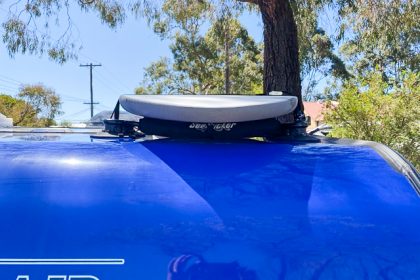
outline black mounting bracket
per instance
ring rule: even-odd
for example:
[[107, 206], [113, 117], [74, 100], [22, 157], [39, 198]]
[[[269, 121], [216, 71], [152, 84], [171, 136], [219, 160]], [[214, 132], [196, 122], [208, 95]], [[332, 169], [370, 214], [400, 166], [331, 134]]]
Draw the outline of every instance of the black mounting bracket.
[[104, 120], [105, 127], [104, 131], [112, 135], [115, 135], [121, 137], [130, 137], [135, 139], [140, 138], [145, 136], [145, 134], [141, 132], [139, 128], [140, 124], [139, 122], [133, 121], [120, 120], [120, 104], [118, 100], [113, 112], [110, 117], [110, 119]]

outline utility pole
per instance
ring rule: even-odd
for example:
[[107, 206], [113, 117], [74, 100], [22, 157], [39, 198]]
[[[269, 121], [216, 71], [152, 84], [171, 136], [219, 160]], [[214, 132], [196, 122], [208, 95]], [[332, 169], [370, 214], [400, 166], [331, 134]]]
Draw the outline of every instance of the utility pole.
[[95, 104], [99, 104], [98, 102], [94, 103], [93, 100], [93, 81], [92, 83], [93, 75], [93, 67], [103, 66], [100, 64], [94, 64], [90, 63], [88, 64], [83, 64], [85, 65], [80, 64], [80, 67], [89, 67], [90, 69], [90, 102], [86, 102], [83, 104], [90, 104], [91, 110], [91, 119], [93, 116], [93, 105]]

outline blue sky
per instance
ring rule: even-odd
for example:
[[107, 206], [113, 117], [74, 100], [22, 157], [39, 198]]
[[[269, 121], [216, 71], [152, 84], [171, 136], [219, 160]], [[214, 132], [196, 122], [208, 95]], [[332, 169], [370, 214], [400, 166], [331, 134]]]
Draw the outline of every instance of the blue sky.
[[[75, 122], [90, 119], [90, 108], [82, 102], [89, 102], [90, 95], [89, 86], [89, 69], [85, 67], [79, 67], [79, 64], [92, 63], [100, 63], [104, 66], [94, 68], [94, 101], [99, 102], [95, 109], [95, 113], [104, 110], [112, 110], [120, 94], [131, 94], [143, 78], [143, 69], [152, 62], [163, 56], [170, 56], [169, 41], [163, 41], [148, 28], [146, 22], [142, 19], [127, 18], [125, 24], [113, 30], [102, 24], [95, 14], [82, 13], [77, 9], [73, 9], [71, 14], [78, 30], [78, 37], [83, 48], [78, 54], [79, 58], [61, 65], [49, 60], [47, 56], [42, 57], [27, 55], [17, 55], [13, 58], [10, 58], [4, 45], [0, 42], [0, 92], [13, 95], [17, 93], [21, 83], [28, 84], [41, 83], [48, 87], [52, 88], [62, 97], [64, 114], [56, 121], [67, 120]], [[262, 25], [260, 19], [255, 15], [244, 15], [241, 20], [248, 29], [251, 35], [258, 41], [262, 41]], [[7, 8], [6, 3], [0, 4], [0, 22], [4, 20]]]

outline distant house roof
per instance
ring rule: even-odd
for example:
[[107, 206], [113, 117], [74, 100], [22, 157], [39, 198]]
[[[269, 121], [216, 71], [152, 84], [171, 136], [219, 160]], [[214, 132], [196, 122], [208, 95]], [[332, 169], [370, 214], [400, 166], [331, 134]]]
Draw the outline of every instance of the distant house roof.
[[304, 107], [305, 115], [310, 116], [312, 121], [321, 121], [324, 119], [323, 112], [325, 109], [325, 103], [317, 102], [304, 102]]

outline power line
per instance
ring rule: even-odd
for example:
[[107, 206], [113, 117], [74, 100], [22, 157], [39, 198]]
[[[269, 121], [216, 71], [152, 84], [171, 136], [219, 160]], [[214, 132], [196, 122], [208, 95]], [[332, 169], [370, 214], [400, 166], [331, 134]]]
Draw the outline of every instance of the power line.
[[4, 75], [0, 75], [0, 77], [1, 77], [8, 80], [13, 82], [19, 85], [23, 84], [22, 82], [12, 78], [8, 77]]
[[19, 92], [19, 88], [24, 84], [22, 82], [6, 76], [2, 75], [0, 75], [0, 87], [1, 89], [6, 91], [11, 92], [14, 94], [16, 94]]
[[102, 84], [107, 91], [113, 94], [121, 92], [122, 91], [115, 87], [114, 88], [114, 84], [109, 82], [111, 81], [105, 77], [98, 71], [97, 72], [98, 75], [96, 77], [98, 82]]
[[86, 102], [86, 99], [84, 99], [72, 96], [73, 95], [69, 95], [61, 94], [60, 92], [60, 96], [64, 98], [62, 99], [65, 100], [65, 99], [77, 102]]
[[111, 110], [114, 109], [108, 106], [104, 105], [99, 104], [101, 105], [98, 105], [98, 106], [103, 108], [107, 110]]
[[107, 71], [114, 79], [116, 81], [127, 90], [129, 91], [127, 92], [131, 92], [134, 90], [132, 89], [119, 79], [117, 75], [116, 75], [109, 69], [105, 66], [104, 67], [105, 71]]
[[[113, 72], [105, 65], [103, 65], [103, 69], [107, 72], [107, 74], [106, 76], [103, 72], [103, 76], [106, 81], [110, 81], [113, 80], [119, 84], [120, 89], [124, 88], [125, 89], [121, 91], [123, 92], [127, 92], [126, 91], [129, 93], [133, 91], [133, 89], [131, 88], [125, 83], [120, 79], [118, 77], [118, 75], [117, 75]], [[97, 60], [82, 53], [78, 54], [83, 57], [96, 63], [100, 64]], [[99, 72], [98, 70], [98, 75], [101, 75], [102, 70], [100, 70]]]
[[16, 88], [15, 88], [5, 85], [0, 84], [0, 90], [7, 91], [5, 92], [10, 92], [14, 94], [17, 94], [18, 93], [18, 89]]
[[90, 108], [86, 108], [82, 110], [75, 113], [70, 114], [66, 114], [57, 118], [57, 120], [60, 120], [72, 118], [72, 117], [80, 115], [88, 111], [89, 109]]
[[0, 86], [1, 86], [13, 89], [19, 89], [17, 88], [19, 87], [15, 86], [8, 84], [4, 84], [1, 80], [0, 82]]
[[80, 100], [76, 100], [67, 98], [62, 98], [60, 99], [66, 102], [70, 102], [79, 103], [80, 105]]
[[19, 86], [19, 87], [23, 84], [15, 82], [8, 80], [4, 79], [0, 77], [0, 82], [2, 82], [15, 86]]
[[88, 64], [83, 64], [85, 65], [80, 64], [80, 67], [89, 67], [90, 69], [90, 102], [86, 102], [83, 104], [90, 104], [91, 112], [91, 119], [93, 116], [93, 105], [96, 104], [100, 104], [98, 103], [94, 103], [93, 100], [93, 81], [92, 83], [93, 75], [93, 67], [99, 67], [103, 65], [99, 64], [95, 64], [92, 63]]

